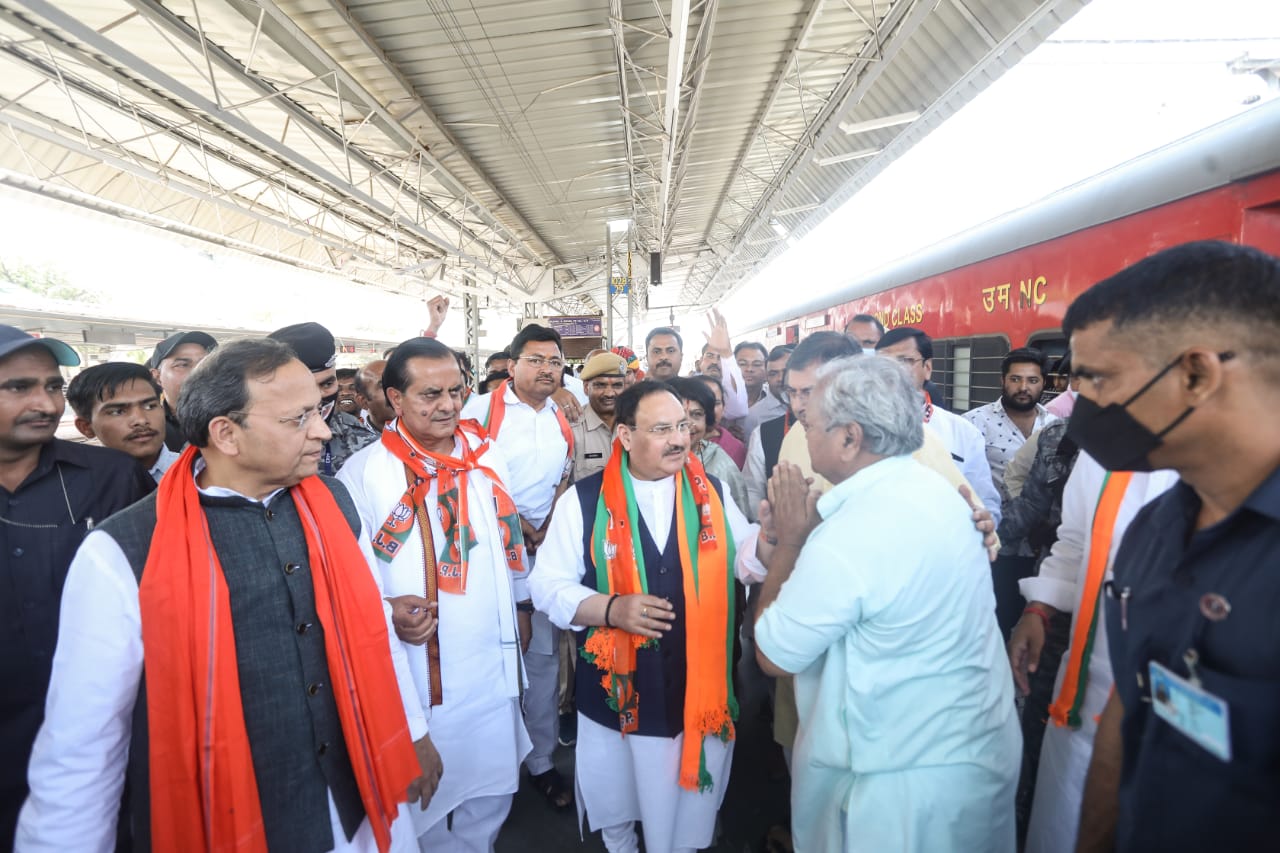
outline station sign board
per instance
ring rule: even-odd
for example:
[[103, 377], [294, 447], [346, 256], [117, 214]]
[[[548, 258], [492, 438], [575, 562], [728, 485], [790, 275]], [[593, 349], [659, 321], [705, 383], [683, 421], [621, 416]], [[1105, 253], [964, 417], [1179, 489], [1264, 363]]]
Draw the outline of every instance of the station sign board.
[[602, 318], [598, 315], [569, 315], [565, 316], [552, 316], [547, 318], [549, 326], [565, 338], [593, 337], [598, 338], [602, 336]]

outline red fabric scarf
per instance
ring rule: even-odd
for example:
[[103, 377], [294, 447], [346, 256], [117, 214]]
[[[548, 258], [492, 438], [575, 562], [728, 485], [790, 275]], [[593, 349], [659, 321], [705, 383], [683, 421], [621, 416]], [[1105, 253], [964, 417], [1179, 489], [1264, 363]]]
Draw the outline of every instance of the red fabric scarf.
[[[152, 847], [167, 851], [267, 851], [255, 772], [244, 720], [228, 590], [192, 474], [197, 449], [188, 446], [161, 482], [156, 501], [157, 521], [139, 589], [149, 721]], [[410, 784], [421, 772], [409, 733], [390, 653], [382, 599], [355, 537], [329, 489], [313, 475], [291, 489], [307, 543], [317, 614], [322, 626], [330, 679], [355, 778], [380, 851], [390, 848], [390, 828]]]

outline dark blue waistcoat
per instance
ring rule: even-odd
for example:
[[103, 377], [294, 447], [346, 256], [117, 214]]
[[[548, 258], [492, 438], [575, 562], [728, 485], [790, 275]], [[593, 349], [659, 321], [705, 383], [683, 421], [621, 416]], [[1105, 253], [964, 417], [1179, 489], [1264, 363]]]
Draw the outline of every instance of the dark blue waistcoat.
[[[269, 850], [274, 851], [328, 851], [334, 847], [327, 795], [331, 791], [349, 840], [366, 816], [347, 750], [329, 676], [323, 630], [316, 613], [314, 591], [304, 534], [294, 502], [286, 490], [264, 505], [241, 498], [200, 496], [228, 589], [243, 710]], [[129, 821], [135, 852], [151, 849], [145, 683], [139, 687], [129, 759]], [[154, 494], [104, 522], [100, 527], [119, 544], [140, 582], [157, 518]], [[348, 493], [334, 480], [325, 480], [354, 533], [359, 533], [359, 519]], [[367, 571], [367, 565], [351, 566], [352, 571]]]
[[[642, 517], [637, 511], [647, 584], [648, 594], [668, 599], [673, 604], [675, 615], [673, 626], [654, 648], [641, 648], [637, 653], [635, 681], [639, 704], [639, 726], [636, 735], [674, 737], [682, 733], [686, 674], [685, 600], [678, 539], [678, 530], [674, 509], [669, 536], [660, 552]], [[578, 710], [593, 721], [616, 731], [620, 729], [618, 712], [609, 708], [606, 694], [601, 685], [602, 671], [581, 656], [576, 667], [575, 695]], [[586, 569], [582, 583], [596, 587], [596, 567], [591, 548], [591, 539], [603, 477], [603, 471], [581, 481], [575, 486], [583, 517], [583, 558]], [[580, 651], [586, 640], [588, 630], [576, 632]], [[708, 477], [723, 501], [723, 489], [717, 478]]]

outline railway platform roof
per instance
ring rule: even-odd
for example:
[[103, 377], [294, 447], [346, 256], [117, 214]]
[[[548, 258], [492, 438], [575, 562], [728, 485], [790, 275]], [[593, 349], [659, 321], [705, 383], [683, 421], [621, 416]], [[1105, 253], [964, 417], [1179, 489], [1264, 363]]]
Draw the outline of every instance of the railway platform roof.
[[0, 184], [395, 292], [427, 297], [440, 290], [527, 314], [599, 312], [608, 275], [627, 274], [625, 253], [606, 256], [608, 223], [615, 223], [614, 245], [636, 253], [632, 293], [647, 298], [647, 252], [663, 253], [665, 304], [712, 305], [1040, 43], [1088, 0], [319, 0], [0, 0]]

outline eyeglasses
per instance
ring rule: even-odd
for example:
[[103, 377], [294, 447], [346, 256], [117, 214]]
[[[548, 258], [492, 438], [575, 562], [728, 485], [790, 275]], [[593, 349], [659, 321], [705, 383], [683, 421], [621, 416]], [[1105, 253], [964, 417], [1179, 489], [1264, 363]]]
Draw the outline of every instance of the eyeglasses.
[[923, 364], [924, 358], [901, 355], [902, 356], [891, 356], [892, 359], [901, 364], [909, 368], [913, 367], [918, 364]]
[[517, 360], [526, 361], [531, 367], [541, 370], [544, 366], [548, 366], [555, 370], [562, 370], [565, 364], [564, 360], [557, 358], [548, 359], [540, 356], [520, 356]]
[[326, 420], [335, 407], [333, 402], [323, 404], [315, 409], [309, 409], [299, 415], [286, 417], [270, 416], [265, 413], [242, 411], [232, 411], [227, 414], [246, 416], [255, 415], [273, 417], [281, 424], [291, 424], [300, 432], [306, 431], [312, 419], [317, 416], [322, 420]]
[[625, 424], [632, 430], [647, 432], [658, 437], [667, 437], [672, 435], [677, 432], [684, 434], [689, 434], [691, 426], [690, 421], [686, 420], [675, 424], [664, 423], [640, 430], [637, 426], [630, 424]]

